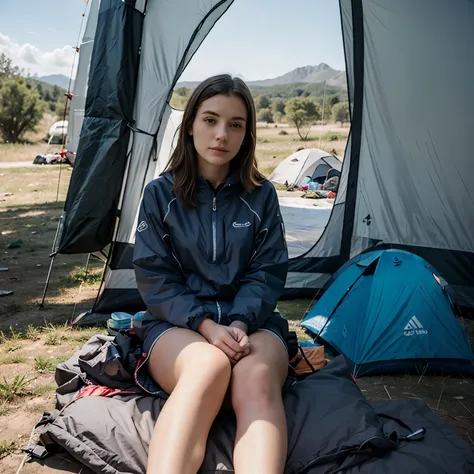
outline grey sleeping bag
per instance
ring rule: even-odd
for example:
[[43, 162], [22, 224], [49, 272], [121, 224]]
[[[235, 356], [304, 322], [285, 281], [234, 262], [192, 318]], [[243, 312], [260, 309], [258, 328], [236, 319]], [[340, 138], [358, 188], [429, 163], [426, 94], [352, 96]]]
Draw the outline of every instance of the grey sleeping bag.
[[[461, 474], [474, 473], [474, 452], [453, 431], [421, 401], [408, 401], [369, 402], [360, 391], [347, 369], [345, 359], [341, 356], [328, 364], [325, 368], [301, 381], [288, 384], [284, 391], [284, 402], [288, 423], [289, 448], [285, 474], [383, 473], [390, 474], [431, 474], [444, 473]], [[36, 434], [49, 451], [61, 447], [94, 472], [109, 474], [145, 474], [148, 447], [155, 421], [166, 400], [166, 393], [153, 396], [139, 391], [120, 357], [121, 350], [110, 337], [93, 337], [74, 357], [57, 368], [58, 396], [58, 410], [46, 413], [36, 428]], [[235, 420], [232, 411], [223, 410], [216, 419], [210, 434], [201, 473], [233, 473], [232, 455], [235, 432]], [[96, 387], [103, 396], [85, 396], [77, 398], [79, 391], [84, 386], [92, 394]], [[101, 385], [137, 393], [121, 394], [104, 390]], [[425, 432], [411, 438], [406, 438], [423, 428]]]

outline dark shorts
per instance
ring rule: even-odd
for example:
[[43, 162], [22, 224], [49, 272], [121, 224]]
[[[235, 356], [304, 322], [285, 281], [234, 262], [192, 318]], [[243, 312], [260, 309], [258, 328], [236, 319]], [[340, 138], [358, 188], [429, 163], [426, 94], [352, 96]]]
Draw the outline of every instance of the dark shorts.
[[[147, 324], [142, 333], [142, 361], [138, 366], [135, 375], [135, 379], [137, 384], [147, 391], [155, 394], [161, 391], [148, 373], [146, 363], [157, 341], [167, 332], [180, 327], [171, 324], [165, 321], [152, 321]], [[284, 348], [288, 357], [289, 352], [288, 347], [288, 341], [289, 329], [287, 320], [281, 316], [281, 314], [276, 310], [266, 321], [263, 326], [256, 331], [267, 331], [274, 335], [280, 341]]]

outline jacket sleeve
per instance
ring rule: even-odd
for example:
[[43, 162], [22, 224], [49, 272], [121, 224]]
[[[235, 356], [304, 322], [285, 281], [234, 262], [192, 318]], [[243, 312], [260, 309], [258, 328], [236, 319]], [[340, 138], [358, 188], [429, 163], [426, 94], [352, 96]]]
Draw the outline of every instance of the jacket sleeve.
[[175, 325], [195, 330], [201, 321], [212, 314], [190, 289], [186, 284], [178, 261], [172, 251], [168, 233], [163, 222], [163, 217], [160, 212], [154, 192], [146, 186], [140, 209], [135, 241], [134, 257], [133, 262], [138, 290], [149, 311], [155, 318], [167, 321]]
[[250, 333], [255, 331], [261, 327], [269, 316], [274, 312], [277, 302], [284, 288], [288, 270], [288, 255], [283, 220], [281, 216], [277, 194], [272, 184], [272, 189], [265, 205], [265, 212], [262, 217], [259, 231], [255, 244], [255, 251], [244, 276], [240, 281], [240, 287], [234, 299], [233, 305], [227, 317], [232, 321], [241, 321], [246, 323]]

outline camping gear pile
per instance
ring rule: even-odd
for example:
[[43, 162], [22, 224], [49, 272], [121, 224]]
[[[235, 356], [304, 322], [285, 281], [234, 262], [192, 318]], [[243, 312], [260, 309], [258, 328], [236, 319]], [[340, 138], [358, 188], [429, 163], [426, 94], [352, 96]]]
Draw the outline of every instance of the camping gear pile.
[[[400, 473], [433, 474], [444, 472], [466, 474], [474, 472], [474, 452], [438, 417], [422, 402], [413, 400], [377, 402], [367, 400], [351, 376], [344, 358], [340, 356], [313, 373], [298, 380], [290, 377], [284, 388], [284, 405], [288, 421], [288, 453], [285, 474], [326, 474], [343, 472], [349, 474], [377, 473], [396, 474]], [[27, 449], [32, 455], [43, 458], [59, 449], [66, 450], [77, 460], [97, 473], [143, 474], [146, 469], [148, 448], [156, 419], [167, 399], [167, 394], [160, 390], [153, 393], [147, 393], [134, 384], [134, 369], [140, 364], [140, 349], [131, 333], [121, 331], [116, 338], [109, 336], [94, 336], [73, 357], [57, 367], [56, 380], [59, 386], [57, 395], [58, 409], [47, 412], [36, 426], [31, 443]], [[233, 473], [232, 456], [235, 437], [235, 418], [232, 411], [223, 409], [213, 424], [207, 444], [205, 458], [199, 472], [216, 474]]]
[[48, 153], [50, 154], [38, 154], [33, 161], [33, 164], [44, 165], [50, 165], [62, 163], [67, 163], [69, 162], [66, 157], [62, 157], [61, 154], [54, 154]]

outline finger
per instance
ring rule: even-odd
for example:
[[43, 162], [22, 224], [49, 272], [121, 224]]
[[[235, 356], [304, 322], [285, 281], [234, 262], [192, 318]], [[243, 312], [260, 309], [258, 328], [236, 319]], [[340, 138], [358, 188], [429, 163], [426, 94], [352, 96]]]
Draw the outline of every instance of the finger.
[[240, 341], [239, 342], [240, 347], [243, 348], [248, 348], [249, 346], [250, 341], [248, 336], [245, 333], [244, 335]]
[[240, 342], [240, 341], [245, 334], [245, 333], [238, 328], [234, 327], [229, 327], [229, 331], [234, 339], [238, 342]]
[[241, 348], [245, 348], [249, 343], [249, 339], [246, 333], [240, 329], [238, 328], [231, 328], [233, 335], [234, 339], [238, 342]]
[[233, 360], [238, 352], [235, 351], [224, 343], [223, 341], [219, 341], [216, 345], [215, 343], [216, 347], [217, 347], [222, 350], [231, 361]]
[[235, 340], [231, 333], [232, 332], [227, 332], [222, 339], [222, 342], [235, 352], [241, 352], [242, 350], [241, 346], [240, 346], [238, 341]]

